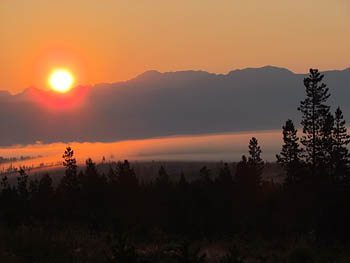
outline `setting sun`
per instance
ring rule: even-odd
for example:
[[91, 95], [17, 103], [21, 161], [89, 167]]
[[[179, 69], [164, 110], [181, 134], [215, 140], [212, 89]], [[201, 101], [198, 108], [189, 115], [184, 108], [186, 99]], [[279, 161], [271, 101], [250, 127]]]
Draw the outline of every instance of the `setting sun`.
[[73, 74], [67, 70], [65, 69], [56, 69], [50, 74], [49, 79], [49, 84], [53, 90], [54, 90], [61, 93], [65, 93], [71, 90], [73, 86], [75, 80]]

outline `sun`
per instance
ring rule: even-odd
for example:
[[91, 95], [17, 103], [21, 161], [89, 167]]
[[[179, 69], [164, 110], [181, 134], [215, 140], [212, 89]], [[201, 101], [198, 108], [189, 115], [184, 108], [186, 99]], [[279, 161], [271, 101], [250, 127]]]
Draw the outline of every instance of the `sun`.
[[62, 93], [66, 93], [70, 91], [73, 87], [73, 85], [75, 81], [75, 79], [73, 75], [69, 70], [65, 69], [56, 69], [52, 71], [52, 72], [49, 76], [48, 82], [51, 87], [54, 91]]

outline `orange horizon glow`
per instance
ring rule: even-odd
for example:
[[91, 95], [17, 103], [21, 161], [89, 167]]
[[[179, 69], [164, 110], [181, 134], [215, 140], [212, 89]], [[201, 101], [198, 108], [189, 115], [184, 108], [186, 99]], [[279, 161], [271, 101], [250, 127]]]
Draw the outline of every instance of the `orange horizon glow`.
[[[266, 160], [274, 160], [276, 152], [280, 151], [281, 139], [281, 131], [277, 130], [270, 130], [268, 131], [259, 131], [241, 132], [195, 135], [184, 135], [155, 138], [128, 140], [107, 143], [101, 142], [84, 142], [58, 143], [44, 144], [40, 143], [28, 145], [4, 147], [0, 149], [0, 156], [8, 157], [29, 156], [43, 156], [38, 158], [12, 163], [15, 167], [32, 165], [37, 166], [41, 163], [49, 164], [62, 163], [62, 153], [69, 144], [74, 150], [78, 163], [83, 165], [87, 158], [91, 158], [95, 161], [100, 162], [104, 156], [107, 161], [114, 161], [128, 159], [132, 161], [138, 160], [141, 161], [160, 160], [175, 161], [183, 160], [204, 161], [218, 161], [222, 160], [229, 161], [239, 161], [242, 155], [247, 153], [247, 144], [252, 136], [256, 136], [260, 145], [264, 148], [263, 158]], [[0, 165], [0, 170], [7, 168], [9, 163]]]
[[43, 90], [37, 89], [31, 89], [28, 94], [32, 100], [33, 100], [46, 111], [60, 112], [61, 111], [68, 111], [82, 107], [86, 102], [89, 95], [90, 86], [78, 86], [73, 88], [68, 92], [64, 93], [58, 92], [53, 90], [48, 92]]

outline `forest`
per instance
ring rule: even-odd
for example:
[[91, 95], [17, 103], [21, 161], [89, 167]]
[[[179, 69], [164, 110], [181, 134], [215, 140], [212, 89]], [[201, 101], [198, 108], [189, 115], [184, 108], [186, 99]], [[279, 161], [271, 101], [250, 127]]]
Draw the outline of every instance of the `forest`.
[[198, 176], [194, 179], [183, 173], [175, 181], [164, 166], [160, 166], [158, 174], [152, 176], [154, 180], [146, 181], [137, 176], [130, 161], [119, 161], [106, 172], [100, 172], [94, 160], [88, 159], [83, 169], [79, 170], [73, 148], [67, 147], [62, 156], [65, 172], [58, 184], [54, 184], [49, 174], [45, 174], [40, 178], [30, 178], [24, 168], [19, 169], [16, 184], [12, 184], [5, 174], [1, 180], [0, 207], [0, 262], [194, 262], [349, 262], [350, 220], [350, 157], [348, 146], [350, 139], [340, 107], [333, 109], [327, 103], [331, 93], [323, 80], [324, 76], [316, 69], [310, 69], [309, 75], [304, 79], [305, 95], [297, 109], [301, 114], [300, 132], [292, 120], [287, 119], [282, 128], [283, 143], [280, 153], [276, 155], [276, 162], [284, 170], [283, 183], [262, 179], [265, 163], [258, 139], [254, 137], [248, 142], [247, 152], [235, 166], [229, 163], [222, 163], [219, 172], [214, 172], [204, 165], [198, 172]]

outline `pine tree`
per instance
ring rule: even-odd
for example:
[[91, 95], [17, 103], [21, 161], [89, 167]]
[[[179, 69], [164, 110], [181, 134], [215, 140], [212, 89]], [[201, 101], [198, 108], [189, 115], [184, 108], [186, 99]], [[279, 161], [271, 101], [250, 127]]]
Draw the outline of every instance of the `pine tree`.
[[254, 137], [253, 136], [249, 143], [249, 151], [248, 164], [250, 168], [254, 174], [258, 183], [260, 184], [261, 180], [261, 177], [264, 166], [264, 163], [262, 159], [261, 160], [261, 155], [262, 151], [260, 147], [256, 138]]
[[299, 180], [302, 164], [302, 150], [299, 145], [299, 139], [297, 135], [297, 131], [294, 126], [292, 120], [288, 119], [283, 127], [283, 138], [284, 144], [281, 151], [279, 155], [276, 155], [277, 161], [284, 169], [286, 172], [286, 183], [293, 183]]
[[333, 115], [329, 112], [325, 117], [323, 127], [321, 128], [320, 135], [321, 143], [322, 147], [320, 150], [319, 159], [323, 161], [319, 164], [320, 173], [327, 176], [331, 175], [333, 171], [332, 172], [333, 155], [333, 151], [335, 144], [334, 135], [333, 137], [334, 129], [334, 119]]
[[217, 178], [216, 177], [216, 182], [220, 184], [227, 185], [233, 184], [232, 183], [232, 177], [230, 169], [227, 163], [224, 163], [223, 167], [220, 168], [219, 174]]
[[60, 189], [67, 192], [77, 192], [79, 189], [79, 182], [77, 174], [77, 167], [76, 160], [74, 156], [74, 152], [72, 148], [71, 147], [67, 147], [62, 157], [64, 159], [63, 164], [63, 165], [66, 169], [65, 171], [65, 175], [62, 179], [59, 186]]
[[76, 160], [74, 157], [74, 152], [71, 147], [68, 146], [65, 151], [62, 157], [64, 159], [63, 164], [63, 165], [66, 169], [66, 175], [70, 175], [73, 176], [77, 174], [77, 169]]
[[11, 187], [8, 181], [8, 177], [7, 176], [3, 176], [1, 181], [1, 185], [2, 191], [6, 191], [11, 190]]
[[86, 166], [85, 171], [83, 175], [78, 177], [80, 180], [82, 185], [88, 193], [95, 192], [98, 190], [95, 188], [99, 188], [103, 187], [104, 181], [104, 177], [100, 175], [100, 174], [97, 169], [96, 165], [90, 157], [86, 161]]
[[207, 185], [211, 184], [212, 183], [213, 183], [211, 176], [211, 170], [206, 167], [208, 166], [203, 166], [200, 170], [199, 172], [200, 176], [200, 177], [199, 181], [204, 184]]
[[326, 102], [330, 95], [327, 86], [322, 81], [325, 75], [321, 75], [317, 69], [310, 69], [310, 73], [308, 77], [304, 79], [304, 84], [306, 91], [306, 96], [305, 100], [301, 101], [298, 109], [302, 114], [302, 119], [301, 123], [303, 127], [303, 133], [306, 134], [302, 137], [301, 142], [306, 147], [306, 161], [311, 166], [313, 175], [316, 173], [316, 169], [323, 161], [324, 151], [322, 135], [322, 129], [324, 126], [326, 117], [328, 116], [330, 109]]
[[188, 187], [188, 183], [185, 176], [183, 172], [181, 172], [180, 178], [178, 184], [178, 185], [180, 189], [184, 189]]
[[236, 182], [239, 184], [245, 184], [247, 178], [247, 174], [249, 173], [248, 165], [248, 161], [246, 156], [242, 154], [241, 161], [237, 163], [235, 177]]
[[257, 188], [261, 185], [262, 177], [262, 172], [264, 167], [264, 163], [260, 156], [262, 152], [257, 140], [254, 136], [249, 143], [249, 155], [248, 160], [245, 155], [242, 156], [242, 160], [237, 164], [236, 171], [236, 177], [237, 183], [249, 188]]
[[96, 176], [97, 172], [96, 164], [95, 164], [91, 158], [88, 158], [85, 163], [86, 163], [86, 167], [85, 174], [89, 176]]
[[119, 184], [126, 187], [126, 188], [131, 187], [131, 188], [136, 187], [137, 187], [139, 183], [134, 170], [131, 166], [127, 159], [122, 162], [118, 161], [115, 173], [118, 179], [117, 180]]
[[350, 155], [347, 146], [350, 142], [350, 135], [348, 135], [345, 123], [341, 109], [339, 107], [336, 109], [334, 123], [333, 136], [335, 144], [333, 150], [333, 166], [335, 179], [339, 180], [343, 180], [348, 178], [349, 174], [350, 164]]
[[165, 166], [161, 166], [158, 173], [158, 177], [156, 179], [156, 184], [160, 186], [164, 186], [169, 184], [170, 183], [169, 178], [169, 176], [165, 168], [163, 167]]
[[51, 199], [49, 198], [53, 196], [54, 191], [52, 179], [49, 175], [50, 174], [44, 174], [39, 181], [39, 188], [38, 190], [41, 195], [42, 196], [46, 198], [47, 199]]
[[17, 177], [17, 190], [20, 197], [24, 200], [28, 198], [28, 176], [23, 167], [20, 167], [19, 172], [19, 177]]

